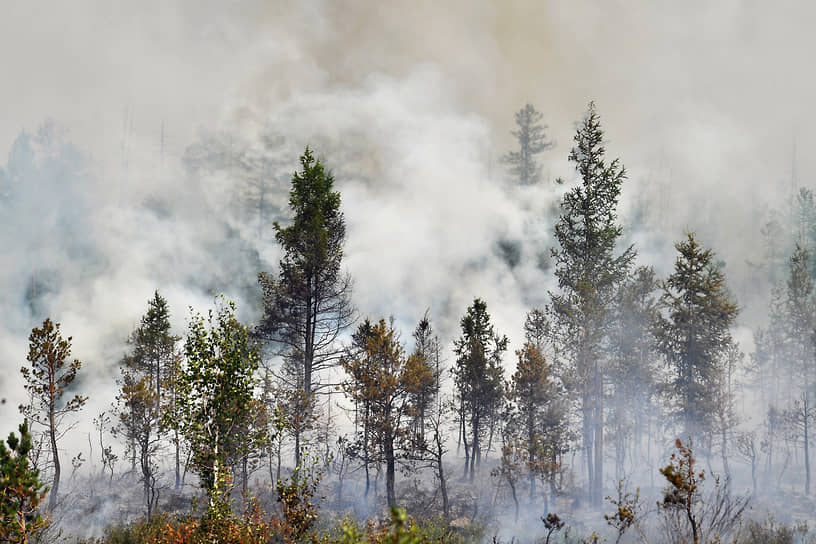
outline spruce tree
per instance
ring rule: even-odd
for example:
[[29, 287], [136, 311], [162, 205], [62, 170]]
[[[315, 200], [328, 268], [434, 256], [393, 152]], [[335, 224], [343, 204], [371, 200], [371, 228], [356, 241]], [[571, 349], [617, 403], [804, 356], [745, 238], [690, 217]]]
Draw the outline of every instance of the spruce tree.
[[810, 483], [809, 436], [813, 433], [810, 425], [814, 412], [814, 396], [816, 392], [816, 344], [813, 339], [816, 328], [816, 292], [810, 273], [810, 252], [798, 243], [789, 261], [789, 274], [786, 285], [785, 311], [782, 315], [785, 338], [792, 367], [789, 371], [793, 381], [788, 390], [789, 394], [794, 390], [798, 392], [798, 404], [788, 409], [789, 418], [803, 447], [805, 467], [805, 493], [809, 495]]
[[[656, 407], [653, 403], [657, 390], [657, 360], [652, 333], [652, 326], [658, 315], [657, 293], [658, 281], [653, 268], [643, 266], [636, 269], [619, 287], [615, 306], [613, 326], [610, 335], [610, 351], [613, 356], [608, 367], [609, 382], [612, 386], [610, 424], [615, 445], [615, 480], [620, 482], [626, 471], [623, 465], [627, 448], [631, 449], [634, 462], [649, 461], [651, 438], [650, 429]], [[644, 432], [648, 441], [645, 450], [640, 446]]]
[[171, 334], [170, 316], [167, 301], [156, 289], [152, 298], [148, 302], [148, 309], [141, 319], [140, 324], [133, 332], [127, 342], [132, 346], [132, 352], [124, 358], [123, 363], [125, 367], [147, 378], [150, 386], [158, 399], [162, 399], [164, 395], [162, 389], [167, 380], [173, 361], [176, 344], [180, 338]]
[[19, 438], [12, 431], [4, 444], [0, 441], [0, 542], [24, 543], [48, 525], [48, 520], [43, 517], [38, 506], [48, 491], [39, 480], [39, 470], [30, 466], [28, 456], [32, 449], [32, 438], [28, 428], [28, 422], [24, 421], [19, 427]]
[[511, 133], [518, 140], [519, 150], [510, 152], [502, 157], [502, 161], [508, 165], [510, 173], [517, 178], [520, 185], [533, 185], [538, 183], [540, 179], [540, 170], [536, 160], [536, 155], [553, 146], [552, 142], [546, 139], [546, 132], [547, 126], [541, 122], [544, 116], [528, 103], [515, 114], [515, 121], [518, 128]]
[[553, 479], [557, 471], [557, 457], [564, 448], [566, 410], [562, 403], [563, 393], [554, 378], [551, 365], [547, 362], [536, 346], [528, 342], [516, 354], [518, 359], [516, 371], [513, 375], [509, 384], [508, 397], [512, 404], [512, 409], [508, 424], [516, 438], [515, 443], [522, 449], [521, 456], [524, 460], [528, 478], [530, 500], [534, 499], [537, 478], [553, 483]]
[[386, 465], [386, 491], [388, 506], [393, 508], [396, 504], [395, 481], [395, 469], [402, 443], [409, 433], [408, 418], [417, 409], [411, 402], [415, 397], [414, 385], [433, 378], [416, 355], [406, 356], [393, 325], [381, 318], [366, 335], [366, 348], [354, 359], [343, 359], [343, 367], [350, 379], [344, 383], [344, 391], [356, 404], [367, 406], [363, 423], [363, 432], [370, 435], [368, 439], [375, 450], [380, 453], [380, 460]]
[[602, 501], [603, 459], [604, 342], [613, 319], [610, 314], [617, 285], [625, 278], [635, 253], [631, 246], [616, 254], [616, 245], [622, 234], [622, 228], [617, 222], [617, 206], [625, 171], [617, 159], [607, 163], [600, 120], [594, 104], [590, 103], [587, 113], [574, 138], [575, 145], [569, 155], [581, 179], [579, 184], [564, 195], [561, 205], [561, 215], [555, 227], [555, 237], [560, 247], [552, 250], [560, 293], [551, 295], [553, 312], [561, 335], [560, 353], [572, 364], [572, 388], [580, 400], [583, 423], [582, 435], [586, 456], [590, 498], [595, 505]]
[[693, 233], [687, 233], [686, 238], [675, 245], [678, 252], [674, 271], [662, 285], [661, 305], [662, 313], [655, 328], [658, 349], [665, 359], [672, 374], [668, 384], [675, 404], [676, 414], [684, 426], [683, 435], [692, 436], [710, 432], [716, 410], [726, 351], [732, 343], [730, 329], [738, 315], [738, 307], [726, 288], [725, 277], [721, 267], [714, 260], [714, 251], [700, 246]]
[[494, 424], [498, 417], [504, 394], [502, 356], [507, 348], [508, 341], [506, 336], [496, 333], [485, 302], [476, 298], [461, 321], [462, 334], [454, 344], [454, 350], [457, 358], [453, 370], [456, 399], [459, 406], [459, 423], [465, 447], [465, 458], [464, 473], [473, 481], [476, 467], [481, 462], [482, 440], [487, 428]]
[[[319, 373], [338, 364], [343, 353], [337, 337], [355, 321], [355, 311], [350, 301], [351, 279], [341, 271], [345, 225], [339, 192], [334, 190], [334, 179], [308, 147], [300, 158], [302, 170], [293, 175], [289, 203], [294, 218], [287, 227], [275, 222], [276, 239], [284, 253], [277, 276], [263, 272], [258, 276], [264, 299], [264, 313], [257, 330], [259, 336], [273, 345], [276, 353], [284, 358], [286, 379], [293, 384], [292, 389], [298, 393], [300, 406], [314, 406], [313, 393], [325, 386], [319, 382]], [[300, 467], [301, 431], [295, 433], [295, 464]], [[304, 414], [304, 420], [313, 418], [313, 414]]]
[[41, 328], [33, 328], [29, 338], [29, 353], [27, 358], [32, 368], [22, 367], [21, 372], [26, 382], [25, 388], [29, 395], [29, 403], [20, 407], [20, 411], [30, 420], [44, 427], [50, 444], [53, 479], [49, 498], [48, 511], [56, 509], [61, 475], [61, 465], [57, 441], [64, 433], [63, 420], [70, 413], [79, 411], [88, 398], [77, 394], [66, 402], [62, 398], [75, 379], [82, 362], [76, 359], [69, 362], [72, 338], [63, 339], [60, 333], [60, 324], [45, 318]]
[[288, 227], [275, 222], [276, 239], [284, 252], [277, 277], [262, 272], [259, 277], [264, 297], [264, 316], [259, 328], [260, 335], [278, 345], [280, 353], [292, 357], [298, 366], [302, 377], [302, 390], [310, 396], [319, 385], [316, 375], [319, 371], [339, 362], [341, 352], [336, 340], [341, 331], [353, 322], [354, 312], [349, 299], [351, 287], [350, 278], [342, 273], [341, 268], [345, 235], [345, 222], [340, 206], [340, 193], [334, 190], [334, 178], [307, 147], [300, 159], [302, 170], [293, 175], [289, 204], [294, 217]]
[[[179, 338], [170, 333], [170, 318], [167, 302], [157, 290], [148, 302], [148, 309], [141, 319], [140, 325], [130, 335], [128, 343], [133, 349], [123, 357], [121, 368], [120, 394], [117, 396], [119, 423], [115, 430], [126, 438], [131, 457], [132, 469], [136, 470], [137, 460], [142, 484], [147, 517], [151, 517], [158, 500], [158, 491], [156, 487], [157, 463], [155, 459], [163, 433], [162, 412], [172, 408], [175, 386], [173, 382], [176, 346]], [[175, 437], [174, 442], [176, 453], [176, 488], [180, 483], [180, 468], [179, 439]]]

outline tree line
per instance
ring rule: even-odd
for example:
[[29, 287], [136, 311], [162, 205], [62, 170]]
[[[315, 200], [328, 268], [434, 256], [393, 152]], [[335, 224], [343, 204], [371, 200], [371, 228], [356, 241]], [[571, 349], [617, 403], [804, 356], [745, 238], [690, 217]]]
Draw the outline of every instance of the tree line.
[[[352, 303], [352, 278], [342, 269], [346, 224], [332, 174], [307, 146], [291, 181], [288, 222], [272, 224], [282, 254], [277, 270], [258, 273], [264, 313], [255, 326], [239, 322], [234, 303], [219, 296], [204, 316], [193, 311], [184, 338], [171, 334], [169, 302], [156, 290], [120, 364], [119, 392], [109, 412], [97, 416], [103, 473], [123, 463], [140, 486], [145, 516], [154, 515], [167, 488], [161, 473], [169, 457], [174, 491], [182, 490], [189, 471], [195, 474], [211, 509], [222, 508], [236, 492], [246, 496], [254, 474], [263, 473], [273, 482], [279, 502], [309, 517], [308, 497], [322, 476], [330, 473], [341, 505], [344, 481], [353, 475], [362, 481], [362, 499], [367, 503], [382, 478], [388, 507], [401, 504], [397, 474], [431, 473], [444, 517], [452, 516], [450, 481], [475, 483], [480, 475], [506, 491], [518, 515], [520, 501], [545, 504], [575, 489], [590, 504], [598, 507], [609, 490], [607, 468], [613, 467], [615, 482], [666, 451], [665, 435], [691, 439], [708, 459], [719, 453], [727, 478], [732, 454], [748, 459], [755, 479], [762, 454], [773, 472], [775, 451], [790, 457], [788, 443], [802, 446], [807, 494], [810, 489], [809, 448], [816, 376], [816, 309], [811, 252], [797, 244], [789, 261], [787, 279], [773, 291], [769, 327], [756, 333], [756, 352], [748, 363], [731, 333], [740, 308], [727, 286], [724, 264], [689, 231], [677, 243], [674, 270], [662, 280], [650, 266], [640, 265], [635, 246], [622, 247], [623, 233], [617, 210], [627, 171], [618, 159], [608, 159], [599, 114], [591, 102], [568, 153], [579, 182], [563, 191], [551, 252], [557, 286], [543, 307], [529, 310], [513, 373], [507, 373], [510, 339], [496, 328], [485, 301], [477, 296], [462, 315], [450, 365], [427, 312], [418, 322], [407, 343], [388, 316], [360, 317]], [[71, 359], [71, 337], [63, 338], [59, 324], [47, 319], [30, 333], [27, 364], [21, 369], [30, 400], [19, 408], [27, 422], [20, 429], [21, 441], [0, 450], [4, 460], [27, 458], [33, 475], [46, 474], [49, 512], [58, 508], [62, 465], [58, 443], [72, 427], [65, 417], [82, 409], [87, 397], [69, 394], [82, 363]], [[550, 148], [541, 114], [529, 104], [516, 114], [518, 150], [504, 156], [510, 174], [522, 185], [542, 183], [536, 156]], [[739, 430], [735, 402], [738, 371], [751, 372], [770, 406], [765, 438]], [[23, 498], [2, 496], [26, 520], [44, 489], [39, 483]], [[125, 446], [121, 458], [102, 437], [108, 431]], [[337, 425], [341, 409], [350, 424]], [[569, 476], [584, 473], [577, 484]]]

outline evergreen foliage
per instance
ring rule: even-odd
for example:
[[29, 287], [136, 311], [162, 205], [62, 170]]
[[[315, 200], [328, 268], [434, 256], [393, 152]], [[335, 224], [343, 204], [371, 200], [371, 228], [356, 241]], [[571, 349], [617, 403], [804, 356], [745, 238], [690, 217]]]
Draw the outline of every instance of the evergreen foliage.
[[[515, 437], [527, 473], [530, 499], [534, 500], [537, 480], [549, 483], [552, 492], [556, 491], [555, 478], [558, 471], [560, 454], [567, 450], [566, 409], [563, 402], [563, 392], [553, 376], [552, 369], [538, 349], [532, 343], [527, 343], [516, 353], [518, 360], [516, 370], [511, 379], [507, 395], [513, 406], [511, 417], [506, 423]], [[545, 510], [548, 497], [545, 492]]]
[[351, 280], [341, 272], [345, 223], [340, 207], [340, 192], [333, 190], [334, 178], [307, 147], [300, 159], [302, 170], [293, 175], [289, 204], [294, 217], [287, 227], [275, 222], [276, 239], [284, 252], [277, 277], [262, 272], [258, 278], [264, 294], [264, 316], [258, 330], [262, 337], [278, 345], [280, 353], [292, 358], [297, 365], [299, 387], [309, 396], [319, 385], [316, 374], [339, 361], [340, 353], [336, 342], [340, 333], [353, 322], [354, 312], [350, 302]]
[[49, 441], [53, 471], [53, 478], [49, 498], [48, 511], [56, 509], [61, 475], [61, 466], [57, 444], [64, 431], [63, 420], [70, 413], [79, 411], [88, 398], [77, 394], [66, 402], [61, 398], [72, 384], [82, 363], [76, 359], [70, 362], [72, 336], [64, 340], [60, 333], [60, 324], [45, 318], [41, 328], [34, 328], [29, 336], [29, 353], [27, 359], [32, 368], [22, 367], [21, 372], [26, 382], [25, 388], [29, 396], [29, 403], [20, 407], [20, 411], [31, 421], [43, 426]]
[[699, 245], [693, 233], [686, 233], [686, 239], [674, 245], [678, 252], [674, 271], [662, 285], [661, 306], [663, 312], [655, 328], [658, 349], [664, 356], [672, 372], [668, 391], [675, 404], [676, 412], [684, 425], [686, 435], [693, 435], [710, 430], [723, 370], [723, 356], [732, 342], [730, 331], [739, 310], [726, 288], [724, 272], [714, 259], [714, 252]]
[[[156, 290], [152, 299], [148, 300], [148, 309], [141, 319], [140, 326], [133, 331], [128, 340], [133, 351], [123, 357], [121, 370], [122, 374], [120, 393], [117, 397], [119, 422], [114, 431], [126, 439], [133, 470], [138, 465], [140, 481], [143, 485], [143, 496], [148, 518], [153, 514], [158, 502], [157, 476], [158, 468], [156, 457], [163, 432], [162, 413], [164, 408], [172, 410], [175, 390], [175, 350], [179, 337], [170, 334], [170, 318], [167, 302]], [[174, 443], [176, 450], [176, 486], [178, 489], [180, 477], [179, 440], [175, 436]]]
[[571, 388], [580, 399], [583, 422], [582, 436], [587, 457], [587, 468], [591, 500], [598, 505], [602, 499], [603, 457], [604, 344], [613, 321], [611, 312], [617, 287], [625, 278], [636, 253], [631, 246], [616, 255], [616, 245], [623, 232], [617, 221], [617, 206], [625, 171], [617, 159], [607, 163], [600, 120], [594, 104], [590, 103], [586, 114], [574, 138], [575, 145], [570, 152], [569, 160], [574, 163], [581, 182], [564, 195], [559, 219], [555, 227], [555, 237], [560, 247], [552, 250], [560, 293], [551, 295], [552, 308], [561, 338], [561, 351], [571, 364]]
[[0, 440], [0, 542], [4, 542], [25, 544], [32, 537], [48, 525], [48, 520], [41, 514], [39, 506], [48, 491], [40, 481], [38, 469], [31, 467], [28, 457], [32, 449], [32, 438], [28, 428], [28, 422], [24, 421], [19, 427], [19, 437], [11, 432], [4, 445]]
[[508, 339], [495, 331], [485, 302], [477, 297], [460, 322], [462, 334], [454, 343], [454, 351], [457, 357], [453, 372], [459, 412], [460, 433], [465, 447], [465, 457], [464, 472], [472, 481], [475, 475], [475, 469], [480, 464], [482, 448], [481, 442], [486, 430], [496, 422], [504, 394], [502, 356], [507, 349]]
[[381, 456], [379, 460], [385, 464], [387, 501], [389, 506], [396, 506], [395, 481], [395, 470], [399, 451], [407, 449], [407, 444], [400, 444], [407, 440], [409, 431], [408, 422], [412, 414], [416, 412], [416, 406], [412, 405], [411, 398], [416, 396], [418, 384], [433, 380], [427, 368], [415, 355], [406, 356], [393, 327], [382, 319], [363, 334], [367, 345], [358, 358], [343, 360], [343, 366], [350, 379], [344, 383], [344, 391], [356, 403], [367, 406], [362, 423], [364, 431], [369, 434], [367, 440]]
[[553, 147], [553, 142], [546, 140], [546, 133], [547, 125], [542, 123], [543, 114], [536, 110], [534, 106], [528, 103], [515, 114], [515, 122], [518, 128], [511, 133], [518, 140], [519, 150], [510, 152], [502, 157], [502, 161], [508, 165], [510, 173], [517, 178], [520, 185], [533, 185], [540, 182], [540, 169], [536, 161], [536, 156], [545, 150]]

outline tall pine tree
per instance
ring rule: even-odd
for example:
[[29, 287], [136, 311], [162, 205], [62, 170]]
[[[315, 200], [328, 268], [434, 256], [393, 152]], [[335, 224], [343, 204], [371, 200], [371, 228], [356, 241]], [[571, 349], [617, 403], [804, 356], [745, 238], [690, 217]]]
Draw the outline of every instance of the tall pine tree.
[[464, 474], [473, 481], [476, 467], [481, 463], [482, 440], [488, 428], [498, 416], [504, 394], [502, 356], [507, 348], [508, 341], [506, 336], [496, 333], [485, 302], [477, 298], [467, 310], [466, 314], [461, 320], [462, 335], [455, 343], [456, 364], [452, 370], [454, 376], [456, 397], [459, 407], [459, 419], [460, 431], [465, 447], [465, 457]]
[[617, 159], [607, 163], [600, 120], [594, 104], [590, 102], [588, 110], [574, 138], [575, 145], [569, 155], [581, 179], [581, 183], [565, 194], [561, 206], [561, 215], [555, 227], [555, 236], [560, 247], [552, 250], [560, 292], [552, 295], [552, 307], [562, 339], [560, 352], [572, 362], [572, 386], [580, 401], [583, 424], [582, 434], [586, 456], [590, 498], [594, 504], [599, 504], [603, 497], [604, 373], [605, 356], [602, 348], [612, 320], [610, 313], [617, 286], [626, 276], [636, 252], [631, 246], [616, 254], [616, 245], [622, 234], [622, 228], [617, 222], [617, 206], [625, 171]]
[[678, 252], [674, 271], [662, 285], [661, 307], [662, 313], [655, 328], [658, 349], [663, 355], [672, 374], [669, 384], [675, 405], [676, 414], [684, 426], [683, 435], [699, 436], [710, 432], [716, 410], [726, 351], [732, 343], [730, 331], [738, 313], [737, 305], [728, 292], [723, 271], [715, 261], [713, 251], [700, 246], [693, 233], [687, 233], [686, 238], [675, 245]]
[[[284, 370], [295, 391], [300, 392], [303, 406], [314, 406], [313, 393], [321, 387], [318, 377], [319, 372], [339, 363], [342, 353], [337, 337], [355, 321], [355, 311], [350, 301], [351, 279], [341, 271], [345, 225], [339, 192], [334, 190], [334, 179], [308, 147], [300, 158], [302, 170], [293, 175], [289, 203], [294, 218], [288, 227], [275, 222], [276, 239], [284, 252], [277, 277], [261, 272], [259, 279], [264, 299], [264, 314], [257, 331], [260, 336], [274, 345], [278, 354], [283, 356], [287, 364]], [[300, 466], [301, 432], [295, 432], [295, 465]]]
[[520, 185], [533, 185], [538, 183], [540, 179], [540, 170], [536, 160], [536, 155], [553, 146], [553, 142], [546, 140], [546, 132], [547, 126], [541, 122], [544, 116], [528, 103], [515, 114], [515, 121], [518, 128], [511, 133], [518, 140], [519, 150], [510, 152], [502, 157], [502, 161], [509, 166], [510, 173], [516, 176]]

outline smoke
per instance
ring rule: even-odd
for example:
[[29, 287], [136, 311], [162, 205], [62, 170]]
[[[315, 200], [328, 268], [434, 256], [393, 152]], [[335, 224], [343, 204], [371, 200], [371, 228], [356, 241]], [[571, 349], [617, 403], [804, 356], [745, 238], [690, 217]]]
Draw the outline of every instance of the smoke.
[[[237, 299], [244, 320], [258, 319], [257, 272], [274, 269], [280, 255], [270, 228], [273, 220], [285, 220], [289, 179], [306, 144], [311, 146], [335, 175], [348, 227], [344, 263], [355, 282], [353, 299], [363, 316], [393, 316], [406, 337], [427, 308], [446, 347], [459, 334], [458, 321], [475, 296], [485, 299], [498, 328], [519, 348], [525, 311], [543, 304], [555, 283], [548, 258], [555, 207], [564, 189], [552, 180], [576, 181], [567, 157], [575, 127], [590, 100], [596, 101], [606, 133], [608, 157], [619, 157], [628, 170], [620, 208], [626, 239], [663, 278], [674, 265], [674, 241], [691, 229], [727, 263], [726, 275], [744, 310], [739, 337], [745, 350], [752, 348], [749, 330], [765, 311], [767, 285], [756, 286], [759, 231], [768, 210], [782, 206], [796, 184], [806, 185], [813, 169], [812, 100], [816, 80], [806, 69], [813, 44], [808, 25], [816, 8], [802, 1], [773, 6], [758, 2], [624, 4], [620, 2], [413, 2], [410, 9], [362, 0], [339, 3], [315, 0], [226, 4], [221, 2], [31, 3], [4, 6], [0, 19], [3, 121], [0, 131], [0, 207], [4, 266], [0, 268], [0, 359], [2, 363], [0, 436], [17, 427], [16, 406], [25, 400], [18, 368], [25, 362], [28, 332], [50, 315], [73, 340], [73, 354], [84, 362], [77, 391], [91, 396], [76, 435], [90, 432], [92, 417], [113, 402], [118, 362], [154, 288], [169, 300], [175, 332], [183, 335], [190, 306], [203, 312], [211, 303], [213, 290]], [[498, 158], [512, 147], [513, 113], [529, 101], [543, 113], [556, 147], [542, 155], [543, 186], [515, 188]], [[268, 192], [265, 212], [250, 197], [260, 181]], [[65, 450], [84, 448], [82, 437]]]

